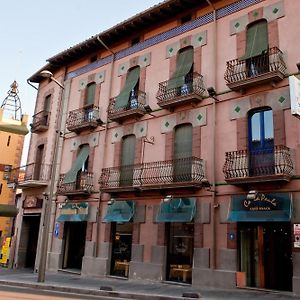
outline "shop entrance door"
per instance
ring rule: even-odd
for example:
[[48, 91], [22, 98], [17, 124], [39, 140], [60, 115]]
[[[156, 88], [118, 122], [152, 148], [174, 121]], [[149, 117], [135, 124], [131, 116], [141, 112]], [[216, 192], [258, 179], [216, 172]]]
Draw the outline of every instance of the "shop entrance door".
[[193, 252], [194, 246], [194, 223], [167, 223], [168, 224], [166, 227], [168, 239], [167, 266], [167, 280], [180, 282], [187, 283], [191, 283], [192, 281]]
[[246, 285], [250, 287], [264, 288], [268, 289], [292, 291], [292, 261], [291, 228], [291, 223], [283, 222], [274, 223], [270, 222], [268, 223], [238, 223], [239, 241], [239, 251], [240, 271], [245, 272], [246, 278]]
[[82, 259], [84, 255], [85, 243], [86, 232], [87, 222], [65, 222], [64, 227], [64, 242], [65, 244], [64, 251], [63, 268], [66, 269], [81, 270], [82, 266]]
[[133, 225], [131, 222], [121, 224], [113, 222], [112, 225], [112, 247], [111, 270], [111, 275], [119, 276], [124, 277], [128, 277], [129, 273], [129, 264], [131, 260], [132, 237]]

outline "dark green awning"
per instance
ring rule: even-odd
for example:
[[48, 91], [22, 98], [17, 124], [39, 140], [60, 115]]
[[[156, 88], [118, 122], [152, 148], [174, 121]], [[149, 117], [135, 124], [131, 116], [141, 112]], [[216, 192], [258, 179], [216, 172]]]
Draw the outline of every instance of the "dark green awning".
[[64, 181], [65, 185], [67, 183], [72, 183], [76, 181], [77, 174], [78, 172], [83, 166], [85, 162], [89, 155], [89, 147], [88, 145], [84, 145], [80, 150], [80, 151], [78, 154], [77, 158], [72, 167], [65, 175], [63, 183]]
[[177, 59], [176, 70], [168, 82], [167, 89], [171, 89], [183, 86], [185, 82], [185, 77], [190, 71], [192, 67], [194, 58], [193, 57], [193, 51], [194, 51], [192, 47], [190, 47], [179, 53]]
[[277, 193], [273, 194], [259, 194], [255, 199], [251, 200], [247, 200], [245, 196], [233, 196], [231, 202], [231, 208], [228, 217], [228, 221], [235, 222], [289, 222], [291, 219], [292, 208], [291, 207], [291, 201], [288, 193]]
[[262, 20], [262, 21], [256, 23], [250, 26], [247, 30], [246, 52], [243, 58], [241, 59], [246, 59], [260, 55], [265, 51], [268, 49], [268, 25], [266, 20]]
[[174, 198], [167, 202], [161, 202], [160, 207], [156, 218], [156, 222], [190, 222], [193, 220], [196, 210], [196, 199], [194, 198]]
[[88, 215], [89, 209], [89, 204], [85, 202], [82, 202], [78, 203], [64, 203], [60, 209], [60, 214], [57, 220], [59, 222], [76, 222], [87, 221], [88, 219], [89, 213]]
[[15, 217], [17, 215], [18, 211], [15, 205], [1, 204], [0, 205], [0, 216], [3, 217]]
[[117, 109], [126, 107], [128, 104], [130, 94], [132, 90], [133, 89], [134, 89], [139, 79], [140, 73], [140, 69], [141, 68], [137, 67], [129, 71], [124, 87], [120, 93], [116, 98], [115, 108]]
[[128, 222], [132, 219], [135, 212], [135, 203], [132, 201], [115, 201], [115, 202], [107, 207], [107, 211], [105, 217], [103, 218], [103, 222], [117, 222], [121, 223]]
[[21, 135], [26, 135], [29, 131], [25, 125], [7, 124], [0, 123], [0, 131], [16, 134]]

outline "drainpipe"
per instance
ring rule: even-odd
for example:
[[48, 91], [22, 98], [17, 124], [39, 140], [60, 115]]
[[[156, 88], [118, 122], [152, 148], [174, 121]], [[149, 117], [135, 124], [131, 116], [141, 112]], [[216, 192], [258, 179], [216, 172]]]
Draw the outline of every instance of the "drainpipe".
[[[113, 74], [115, 59], [115, 53], [103, 42], [99, 36], [98, 34], [96, 37], [100, 44], [108, 51], [112, 54], [112, 59], [110, 67], [110, 73], [108, 90], [109, 90], [108, 100], [110, 100], [112, 96], [112, 86]], [[99, 233], [101, 220], [100, 216], [101, 198], [103, 193], [100, 190], [99, 195], [98, 209], [97, 216], [97, 228], [96, 241], [94, 257], [98, 257], [99, 245], [100, 237]], [[105, 166], [107, 149], [107, 145], [108, 125], [108, 112], [107, 114], [105, 126], [104, 141], [104, 143], [102, 164], [102, 168], [106, 167]]]
[[[212, 226], [212, 244], [211, 267], [212, 269], [216, 269], [217, 243], [217, 238], [216, 233], [217, 235], [216, 220], [216, 210], [218, 206], [216, 199], [216, 173], [215, 169], [216, 161], [216, 99], [213, 98], [212, 111], [212, 190], [211, 188], [212, 196], [211, 220]], [[214, 5], [212, 4], [210, 0], [206, 0], [208, 4], [212, 7], [213, 11], [213, 64], [212, 68], [214, 71], [214, 82], [213, 86], [217, 92], [217, 26], [216, 9]]]

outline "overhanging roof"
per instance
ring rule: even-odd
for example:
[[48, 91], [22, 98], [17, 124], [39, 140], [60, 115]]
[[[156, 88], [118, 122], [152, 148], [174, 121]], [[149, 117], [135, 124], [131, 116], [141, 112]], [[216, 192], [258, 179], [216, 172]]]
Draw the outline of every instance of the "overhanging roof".
[[134, 36], [139, 32], [143, 32], [146, 28], [150, 28], [173, 18], [177, 15], [187, 14], [190, 10], [192, 13], [195, 8], [196, 7], [208, 5], [206, 0], [166, 0], [126, 20], [103, 32], [91, 37], [88, 39], [66, 50], [61, 52], [47, 60], [48, 64], [35, 73], [28, 79], [32, 82], [39, 82], [43, 79], [39, 74], [41, 70], [46, 69], [52, 72], [59, 68], [87, 55], [94, 53], [103, 47], [100, 43], [97, 38], [98, 37], [109, 47], [113, 45], [128, 36]]

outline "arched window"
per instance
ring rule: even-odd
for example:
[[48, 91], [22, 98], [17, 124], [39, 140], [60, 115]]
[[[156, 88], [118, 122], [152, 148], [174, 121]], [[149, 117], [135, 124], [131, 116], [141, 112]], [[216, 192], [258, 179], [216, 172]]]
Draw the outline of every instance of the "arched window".
[[250, 175], [255, 176], [270, 174], [274, 174], [274, 137], [273, 114], [271, 108], [261, 108], [263, 109], [255, 110], [251, 111], [248, 116], [249, 140], [249, 149], [250, 157], [249, 161], [250, 165]]

